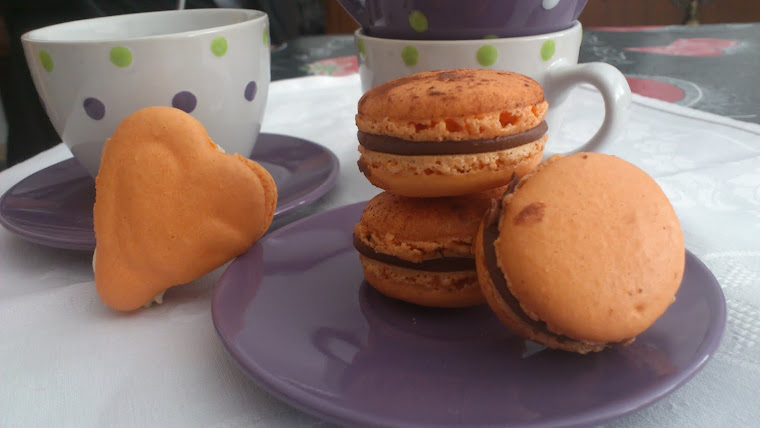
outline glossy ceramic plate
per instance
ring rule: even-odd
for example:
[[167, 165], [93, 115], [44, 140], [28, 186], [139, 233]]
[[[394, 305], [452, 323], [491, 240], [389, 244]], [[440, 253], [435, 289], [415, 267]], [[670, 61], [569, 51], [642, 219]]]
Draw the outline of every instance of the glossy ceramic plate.
[[[24, 179], [8, 190], [0, 199], [0, 224], [23, 238], [36, 243], [64, 249], [93, 250], [95, 246], [92, 209], [95, 198], [94, 180], [76, 160], [71, 158], [41, 170]], [[332, 188], [336, 182], [339, 170], [339, 161], [330, 150], [313, 142], [291, 136], [262, 133], [254, 149], [252, 157], [269, 171], [276, 183], [278, 190], [278, 203], [274, 218], [316, 200]]]
[[658, 321], [630, 346], [584, 356], [547, 349], [511, 334], [485, 306], [468, 309], [432, 309], [407, 304], [381, 296], [364, 282], [357, 254], [352, 245], [352, 227], [359, 219], [365, 202], [304, 218], [268, 235], [230, 265], [216, 284], [212, 307], [213, 321], [226, 349], [242, 371], [262, 387], [292, 405], [324, 419], [349, 426], [542, 426], [553, 427], [598, 424], [646, 406], [681, 386], [705, 365], [719, 344], [726, 320], [724, 295], [712, 274], [693, 254], [687, 252], [685, 276], [676, 301]]

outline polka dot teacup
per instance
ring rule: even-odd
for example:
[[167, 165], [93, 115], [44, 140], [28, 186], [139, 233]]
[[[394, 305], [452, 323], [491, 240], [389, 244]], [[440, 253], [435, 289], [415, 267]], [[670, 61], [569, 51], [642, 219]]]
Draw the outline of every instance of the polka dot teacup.
[[215, 142], [228, 152], [250, 155], [260, 130], [270, 82], [270, 62], [267, 15], [263, 12], [243, 9], [189, 9], [113, 16], [58, 24], [29, 32], [22, 36], [24, 51], [36, 87], [54, 127], [75, 156], [94, 176], [98, 170], [102, 146], [125, 117], [143, 107], [155, 105], [173, 106], [189, 113], [202, 122]]
[[355, 37], [361, 82], [363, 91], [393, 79], [424, 71], [458, 68], [483, 68], [512, 71], [529, 76], [542, 85], [546, 98], [550, 105], [546, 119], [550, 135], [560, 129], [565, 101], [571, 89], [577, 85], [587, 83], [596, 87], [602, 95], [605, 105], [605, 115], [601, 128], [589, 141], [574, 150], [602, 150], [602, 146], [615, 138], [627, 120], [631, 97], [630, 89], [624, 75], [613, 66], [602, 63], [577, 64], [582, 36], [582, 25], [577, 21], [568, 29], [556, 32], [520, 37], [498, 38], [485, 38], [474, 40], [407, 40], [369, 37], [360, 29], [355, 32]]
[[412, 40], [456, 40], [479, 39], [490, 36], [495, 37], [513, 37], [553, 32], [569, 28], [581, 13], [588, 0], [386, 0], [337, 0], [359, 24], [367, 35], [382, 38], [392, 38]]

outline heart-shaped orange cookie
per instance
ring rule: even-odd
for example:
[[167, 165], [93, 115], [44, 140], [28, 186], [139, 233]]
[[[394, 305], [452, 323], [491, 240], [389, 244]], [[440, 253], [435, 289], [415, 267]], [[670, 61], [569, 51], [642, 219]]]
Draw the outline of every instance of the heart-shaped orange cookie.
[[101, 298], [108, 306], [125, 311], [136, 309], [150, 302], [170, 287], [188, 283], [215, 269], [243, 252], [264, 234], [273, 219], [277, 198], [277, 191], [271, 175], [257, 163], [242, 156], [226, 154], [215, 145], [200, 122], [181, 110], [168, 107], [148, 107], [135, 112], [124, 120], [104, 146], [99, 173], [96, 179], [96, 199], [94, 207], [94, 224], [97, 244], [94, 263], [96, 288]]

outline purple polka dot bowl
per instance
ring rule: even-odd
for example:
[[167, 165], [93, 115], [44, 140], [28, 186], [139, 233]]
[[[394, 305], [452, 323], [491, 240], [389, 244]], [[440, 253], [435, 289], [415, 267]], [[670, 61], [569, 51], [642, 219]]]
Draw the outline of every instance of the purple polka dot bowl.
[[80, 163], [95, 177], [98, 171], [103, 144], [125, 117], [142, 107], [158, 105], [171, 106], [184, 110], [202, 122], [213, 140], [227, 152], [248, 156], [252, 151], [261, 128], [270, 82], [269, 19], [264, 12], [242, 9], [187, 9], [122, 15], [69, 22], [31, 31], [21, 36], [24, 52], [37, 90], [55, 129]]
[[392, 38], [412, 40], [455, 40], [478, 39], [486, 37], [511, 37], [549, 33], [569, 28], [585, 7], [587, 0], [410, 0], [337, 0], [343, 7], [359, 24], [368, 36], [383, 38]]
[[597, 88], [605, 102], [605, 111], [601, 126], [593, 138], [571, 151], [604, 151], [604, 147], [615, 139], [623, 129], [628, 117], [631, 100], [631, 92], [626, 79], [618, 69], [606, 63], [578, 63], [582, 34], [582, 25], [577, 20], [570, 28], [555, 32], [529, 36], [468, 40], [411, 40], [380, 38], [367, 36], [361, 28], [355, 32], [355, 37], [362, 90], [366, 91], [390, 80], [425, 71], [465, 68], [504, 70], [519, 73], [532, 78], [542, 85], [549, 108], [546, 118], [550, 136], [547, 154], [552, 152], [553, 136], [560, 132], [568, 94], [577, 86], [586, 83]]

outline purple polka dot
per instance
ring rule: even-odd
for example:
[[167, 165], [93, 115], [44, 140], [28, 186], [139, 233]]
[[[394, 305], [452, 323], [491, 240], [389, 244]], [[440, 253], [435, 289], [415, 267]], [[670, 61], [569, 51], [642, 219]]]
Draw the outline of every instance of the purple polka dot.
[[103, 103], [99, 100], [93, 97], [89, 97], [84, 100], [83, 105], [86, 114], [91, 118], [95, 120], [100, 120], [104, 118], [105, 112], [105, 107]]
[[172, 102], [172, 106], [176, 108], [180, 109], [188, 113], [192, 112], [195, 108], [197, 104], [197, 100], [194, 94], [188, 91], [181, 91], [174, 95]]
[[253, 101], [256, 95], [257, 89], [257, 85], [255, 81], [250, 81], [246, 86], [244, 91], [244, 95], [245, 99], [249, 101]]

